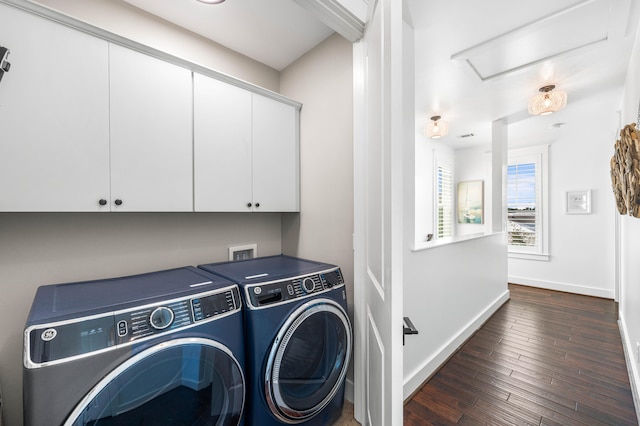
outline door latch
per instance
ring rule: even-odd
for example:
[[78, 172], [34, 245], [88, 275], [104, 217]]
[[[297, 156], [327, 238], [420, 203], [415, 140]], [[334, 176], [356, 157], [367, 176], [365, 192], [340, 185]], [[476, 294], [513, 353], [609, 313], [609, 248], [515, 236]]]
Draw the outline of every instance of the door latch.
[[405, 336], [408, 335], [413, 335], [418, 334], [418, 330], [417, 330], [412, 322], [409, 317], [403, 317], [403, 346], [405, 343]]

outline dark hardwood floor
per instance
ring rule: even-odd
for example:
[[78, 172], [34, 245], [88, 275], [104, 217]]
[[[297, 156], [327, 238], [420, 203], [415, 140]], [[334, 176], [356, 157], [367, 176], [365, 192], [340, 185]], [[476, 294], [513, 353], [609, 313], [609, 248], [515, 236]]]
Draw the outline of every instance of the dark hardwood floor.
[[413, 397], [404, 407], [404, 425], [563, 425], [638, 425], [630, 388], [617, 320], [617, 310], [614, 302], [610, 300], [538, 289], [510, 284], [511, 298]]

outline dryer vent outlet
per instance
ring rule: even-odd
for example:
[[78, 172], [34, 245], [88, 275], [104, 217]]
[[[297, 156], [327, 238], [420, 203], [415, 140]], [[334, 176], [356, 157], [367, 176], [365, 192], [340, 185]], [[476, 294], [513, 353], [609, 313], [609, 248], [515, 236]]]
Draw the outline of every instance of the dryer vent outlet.
[[257, 257], [257, 244], [252, 244], [240, 246], [229, 247], [229, 261], [235, 261], [251, 259]]

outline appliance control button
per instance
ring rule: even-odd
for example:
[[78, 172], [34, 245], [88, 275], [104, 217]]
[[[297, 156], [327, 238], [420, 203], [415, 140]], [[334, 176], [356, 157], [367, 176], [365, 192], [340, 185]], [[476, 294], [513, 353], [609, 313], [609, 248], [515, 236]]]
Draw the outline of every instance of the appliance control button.
[[117, 327], [117, 332], [119, 337], [121, 337], [126, 336], [128, 332], [127, 327], [127, 322], [123, 320], [122, 320], [118, 322]]
[[308, 277], [304, 279], [302, 283], [302, 286], [306, 293], [312, 293], [315, 287], [315, 284], [312, 278]]
[[174, 313], [170, 308], [161, 306], [157, 308], [150, 314], [149, 321], [152, 327], [157, 330], [161, 330], [165, 329], [171, 325], [174, 319]]
[[290, 284], [288, 285], [287, 286], [287, 290], [289, 295], [292, 296], [295, 294], [294, 291], [294, 289], [292, 285]]
[[261, 287], [255, 287], [254, 289], [254, 293], [257, 295], [261, 294], [262, 292], [262, 291]]

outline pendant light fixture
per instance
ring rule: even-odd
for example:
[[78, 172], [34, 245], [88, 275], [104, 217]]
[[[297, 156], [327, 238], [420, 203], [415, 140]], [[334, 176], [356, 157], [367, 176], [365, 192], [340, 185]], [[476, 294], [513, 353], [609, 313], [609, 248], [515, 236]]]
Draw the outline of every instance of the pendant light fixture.
[[437, 139], [448, 134], [448, 126], [447, 122], [443, 121], [439, 115], [431, 116], [432, 123], [427, 126], [426, 132], [428, 137], [435, 139]]
[[533, 115], [548, 115], [563, 109], [567, 103], [567, 96], [566, 92], [559, 90], [554, 90], [556, 85], [548, 85], [540, 88], [538, 93], [531, 98], [528, 105], [528, 112]]
[[224, 2], [226, 0], [197, 0], [200, 2], [208, 4], [219, 4]]

